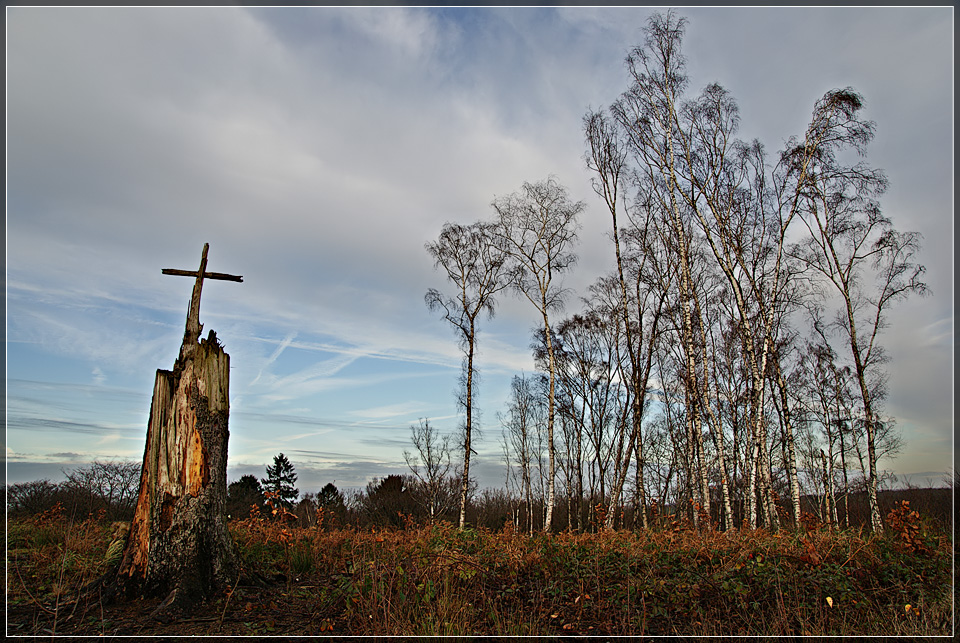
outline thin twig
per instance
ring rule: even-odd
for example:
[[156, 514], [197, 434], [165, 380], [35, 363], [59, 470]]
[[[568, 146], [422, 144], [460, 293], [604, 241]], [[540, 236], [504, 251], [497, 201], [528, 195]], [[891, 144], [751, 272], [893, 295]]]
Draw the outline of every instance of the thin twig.
[[870, 543], [865, 541], [861, 546], [848, 557], [846, 561], [839, 566], [839, 568], [843, 568], [845, 566], [862, 550]]
[[100, 613], [101, 627], [101, 635], [104, 636], [106, 635], [105, 626], [106, 621], [104, 616], [103, 603], [103, 597], [102, 592], [98, 592]]
[[227, 595], [222, 613], [217, 626], [217, 632], [221, 631], [226, 612], [231, 598], [237, 587], [239, 583], [241, 575], [242, 574], [238, 573], [238, 578], [233, 587]]
[[18, 578], [19, 578], [24, 591], [33, 602], [42, 610], [50, 614], [54, 614], [54, 612], [40, 603], [39, 600], [34, 597], [29, 590], [25, 582], [22, 578], [19, 567], [16, 563], [14, 557], [14, 567], [17, 573]]

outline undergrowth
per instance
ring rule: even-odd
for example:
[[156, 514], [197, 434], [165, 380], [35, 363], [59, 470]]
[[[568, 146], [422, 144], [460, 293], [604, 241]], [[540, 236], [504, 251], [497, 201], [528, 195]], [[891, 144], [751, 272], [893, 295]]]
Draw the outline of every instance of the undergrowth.
[[950, 632], [952, 542], [925, 529], [919, 515], [901, 506], [887, 518], [890, 526], [884, 536], [825, 529], [772, 533], [763, 530], [727, 532], [685, 530], [542, 535], [526, 536], [509, 531], [459, 530], [445, 522], [396, 530], [300, 530], [253, 518], [233, 525], [245, 563], [262, 573], [313, 586], [318, 630], [375, 635], [523, 634], [672, 635], [918, 635]]
[[[675, 529], [587, 534], [524, 535], [512, 531], [458, 530], [447, 523], [412, 525], [397, 530], [303, 529], [255, 515], [229, 524], [245, 571], [283, 588], [268, 600], [260, 589], [242, 587], [213, 603], [221, 625], [231, 619], [248, 634], [285, 633], [284, 612], [297, 614], [298, 629], [313, 634], [393, 635], [613, 635], [924, 636], [952, 634], [952, 539], [930, 527], [905, 504], [889, 514], [885, 534], [821, 528], [773, 533], [763, 530], [727, 532]], [[93, 516], [79, 522], [51, 512], [8, 524], [8, 604], [66, 611], [66, 594], [103, 572], [111, 525]], [[91, 635], [107, 629], [95, 614], [89, 617]]]

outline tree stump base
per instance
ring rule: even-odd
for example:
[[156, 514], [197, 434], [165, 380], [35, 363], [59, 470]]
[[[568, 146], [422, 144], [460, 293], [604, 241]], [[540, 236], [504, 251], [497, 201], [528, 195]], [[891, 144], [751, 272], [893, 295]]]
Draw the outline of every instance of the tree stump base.
[[158, 370], [155, 381], [137, 504], [130, 531], [111, 594], [122, 596], [164, 596], [165, 600], [154, 614], [189, 611], [200, 602], [236, 582], [239, 569], [235, 549], [227, 527], [225, 514], [229, 400], [229, 358], [211, 330], [210, 338], [185, 346], [172, 371]]

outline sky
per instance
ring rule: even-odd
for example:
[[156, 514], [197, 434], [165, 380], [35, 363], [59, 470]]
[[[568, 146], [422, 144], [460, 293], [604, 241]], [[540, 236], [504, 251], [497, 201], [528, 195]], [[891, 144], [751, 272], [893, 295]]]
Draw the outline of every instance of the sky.
[[[451, 328], [423, 305], [426, 289], [447, 287], [423, 247], [448, 223], [491, 218], [491, 200], [553, 174], [585, 208], [576, 264], [564, 283], [578, 295], [615, 265], [605, 209], [591, 189], [581, 120], [588, 110], [606, 107], [628, 87], [625, 54], [640, 42], [651, 8], [48, 8], [6, 7], [6, 481], [50, 479], [94, 459], [141, 461], [155, 371], [171, 368], [179, 349], [193, 279], [161, 275], [161, 268], [197, 269], [203, 244], [210, 243], [208, 270], [243, 275], [244, 282], [205, 281], [200, 316], [206, 329], [215, 329], [231, 358], [228, 480], [264, 472], [279, 451], [295, 464], [304, 494], [333, 481], [340, 488], [363, 487], [371, 478], [404, 472], [411, 425], [426, 417], [443, 433], [455, 431], [461, 355]], [[916, 485], [938, 484], [956, 464], [953, 437], [953, 182], [954, 8], [846, 8], [681, 8], [689, 21], [684, 46], [693, 93], [712, 81], [728, 88], [741, 106], [741, 138], [760, 138], [772, 156], [793, 135], [802, 135], [816, 100], [832, 88], [852, 86], [866, 99], [865, 115], [878, 126], [866, 160], [891, 180], [881, 207], [899, 229], [920, 231], [930, 297], [912, 299], [894, 311], [882, 338], [890, 356], [886, 413], [895, 416], [905, 441], [901, 455], [880, 465]], [[504, 484], [498, 415], [505, 407], [511, 376], [535, 371], [528, 344], [537, 313], [525, 300], [502, 296], [496, 317], [481, 326], [479, 348], [481, 433], [472, 467], [482, 488]], [[580, 309], [574, 296], [565, 312]]]

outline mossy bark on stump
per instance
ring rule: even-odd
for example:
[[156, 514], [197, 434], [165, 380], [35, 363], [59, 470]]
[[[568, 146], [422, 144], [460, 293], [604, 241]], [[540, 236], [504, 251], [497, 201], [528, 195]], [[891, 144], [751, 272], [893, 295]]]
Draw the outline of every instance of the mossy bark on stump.
[[225, 512], [229, 401], [229, 358], [211, 332], [210, 338], [185, 346], [172, 371], [157, 370], [150, 413], [138, 499], [129, 537], [118, 572], [118, 588], [127, 595], [165, 596], [164, 606], [186, 608], [212, 595], [236, 580], [238, 569], [234, 547], [226, 525]]

